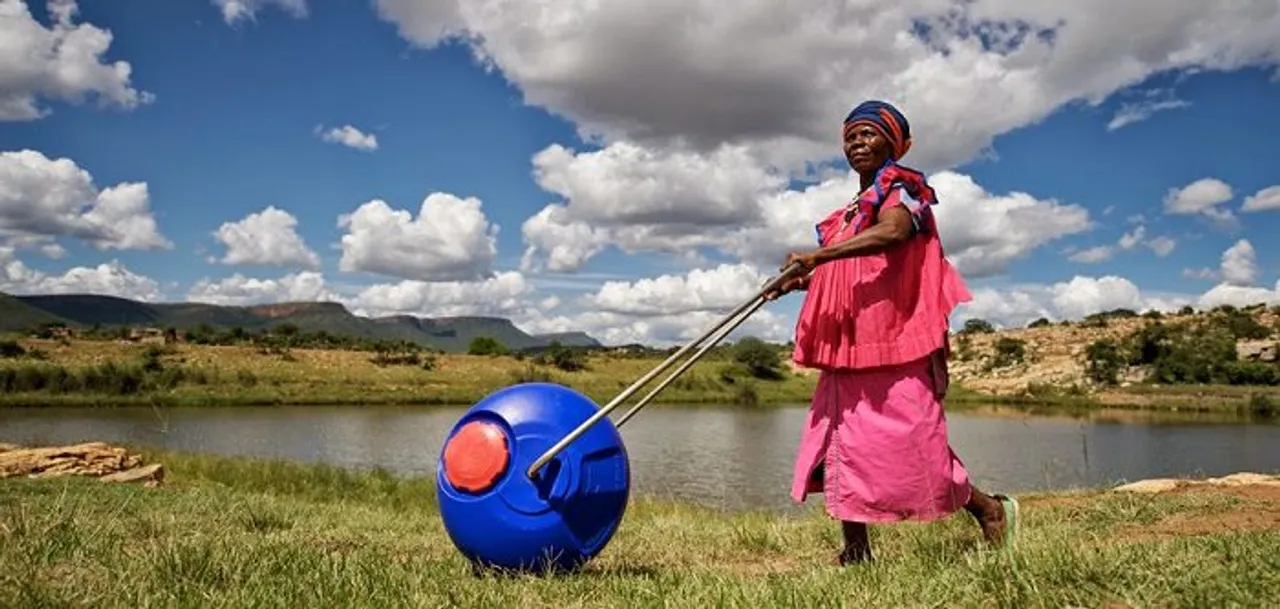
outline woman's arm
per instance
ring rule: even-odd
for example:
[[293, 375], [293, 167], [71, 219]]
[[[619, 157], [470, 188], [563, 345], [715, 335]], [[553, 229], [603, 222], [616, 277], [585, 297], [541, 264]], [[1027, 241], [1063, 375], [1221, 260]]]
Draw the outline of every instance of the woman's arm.
[[893, 205], [882, 209], [877, 223], [845, 241], [805, 253], [791, 253], [783, 267], [785, 269], [798, 260], [809, 271], [820, 264], [844, 258], [880, 253], [910, 238], [914, 229], [912, 213], [904, 205]]
[[845, 241], [816, 250], [815, 263], [821, 263], [844, 258], [880, 253], [910, 238], [913, 230], [912, 214], [906, 207], [898, 205], [881, 209], [879, 221], [874, 225]]

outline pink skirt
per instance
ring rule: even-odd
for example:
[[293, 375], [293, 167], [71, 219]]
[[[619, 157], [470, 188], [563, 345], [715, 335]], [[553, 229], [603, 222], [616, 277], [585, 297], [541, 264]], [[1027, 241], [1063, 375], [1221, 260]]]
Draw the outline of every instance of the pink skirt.
[[927, 356], [904, 364], [858, 370], [822, 371], [798, 449], [791, 497], [801, 503], [809, 493], [823, 493], [826, 512], [835, 519], [854, 522], [931, 521], [950, 515], [968, 503], [971, 490], [966, 469], [949, 445], [946, 422], [940, 395], [945, 393], [945, 364]]

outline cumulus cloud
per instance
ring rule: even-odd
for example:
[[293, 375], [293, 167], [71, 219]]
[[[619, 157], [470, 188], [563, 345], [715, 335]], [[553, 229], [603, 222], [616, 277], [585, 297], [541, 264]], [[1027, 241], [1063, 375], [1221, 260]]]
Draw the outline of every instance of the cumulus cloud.
[[693, 270], [682, 276], [666, 275], [629, 282], [611, 281], [604, 283], [596, 293], [588, 298], [589, 304], [596, 310], [636, 316], [671, 315], [703, 311], [721, 311], [725, 313], [750, 298], [761, 289], [769, 277], [754, 266], [745, 264], [723, 264], [713, 268]]
[[51, 0], [47, 3], [53, 21], [48, 28], [36, 20], [24, 0], [0, 0], [0, 121], [25, 121], [41, 119], [52, 111], [40, 104], [42, 99], [78, 103], [94, 98], [102, 105], [128, 110], [154, 101], [154, 94], [136, 89], [131, 85], [132, 67], [130, 63], [120, 60], [109, 63], [103, 57], [113, 42], [113, 34], [90, 24], [72, 22], [79, 6], [72, 0]]
[[94, 294], [109, 295], [145, 301], [154, 301], [161, 298], [160, 286], [153, 280], [132, 272], [116, 259], [94, 266], [77, 266], [69, 269], [61, 275], [51, 275], [28, 267], [17, 258], [12, 248], [0, 246], [0, 291], [13, 294]]
[[228, 249], [220, 261], [225, 264], [232, 265], [295, 266], [313, 270], [318, 268], [320, 263], [318, 255], [307, 247], [304, 241], [296, 231], [297, 219], [290, 213], [270, 205], [259, 212], [250, 214], [238, 221], [224, 223], [212, 235]]
[[534, 308], [531, 303], [532, 287], [520, 272], [506, 271], [478, 281], [441, 281], [431, 282], [411, 280], [373, 285], [362, 289], [357, 295], [344, 301], [356, 314], [377, 316], [403, 314], [432, 317], [470, 315], [507, 315], [520, 314]]
[[[565, 197], [567, 202], [548, 205], [521, 226], [525, 242], [524, 269], [546, 267], [554, 271], [575, 271], [610, 244], [627, 253], [650, 252], [690, 254], [694, 249], [709, 247], [753, 264], [776, 268], [788, 251], [815, 247], [814, 225], [830, 212], [846, 204], [861, 189], [853, 172], [838, 173], [802, 190], [787, 189], [788, 183], [741, 149], [722, 148], [709, 155], [642, 150], [630, 145], [614, 144], [596, 153], [570, 154], [555, 146], [534, 158], [540, 185]], [[1009, 263], [1052, 241], [1090, 229], [1089, 212], [1081, 206], [1040, 199], [1021, 191], [999, 195], [987, 191], [966, 175], [944, 170], [929, 177], [942, 203], [936, 208], [944, 245], [960, 270], [975, 277], [1003, 273]]]
[[1223, 305], [1229, 305], [1240, 307], [1261, 303], [1273, 305], [1280, 304], [1280, 280], [1271, 289], [1257, 286], [1243, 286], [1224, 283], [1216, 285], [1200, 297], [1197, 304], [1202, 308], [1211, 308]]
[[1252, 195], [1248, 196], [1244, 201], [1241, 210], [1244, 212], [1254, 212], [1280, 210], [1280, 184], [1262, 189]]
[[78, 238], [101, 250], [114, 249], [168, 249], [173, 243], [159, 234], [156, 221], [150, 210], [149, 192], [146, 183], [126, 182], [99, 191], [88, 171], [66, 158], [50, 159], [36, 150], [0, 151], [0, 236], [14, 236], [46, 241], [62, 236]]
[[1231, 229], [1238, 226], [1238, 220], [1230, 210], [1220, 207], [1234, 196], [1231, 186], [1221, 180], [1214, 178], [1201, 178], [1184, 187], [1170, 189], [1163, 202], [1165, 214], [1174, 215], [1198, 215], [1206, 218], [1219, 227]]
[[304, 271], [273, 279], [250, 278], [239, 273], [219, 280], [201, 279], [192, 286], [187, 295], [188, 300], [220, 305], [241, 306], [289, 302], [336, 301], [339, 296], [328, 289], [323, 275], [317, 272]]
[[1070, 280], [1049, 284], [1025, 284], [997, 288], [991, 287], [972, 288], [973, 300], [958, 307], [954, 320], [957, 326], [970, 318], [981, 318], [1006, 327], [1017, 327], [1041, 317], [1053, 320], [1078, 319], [1093, 313], [1122, 308], [1140, 311], [1151, 309], [1171, 311], [1195, 301], [1195, 296], [1180, 294], [1144, 295], [1139, 287], [1127, 278], [1110, 275], [1101, 277], [1074, 276]]
[[339, 217], [339, 226], [348, 229], [341, 241], [342, 255], [339, 265], [343, 272], [367, 272], [416, 281], [466, 281], [486, 278], [497, 252], [496, 241], [498, 227], [490, 223], [483, 212], [481, 201], [475, 197], [461, 198], [445, 193], [432, 193], [424, 200], [416, 217], [404, 210], [393, 210], [383, 199], [372, 200], [362, 205], [352, 213]]
[[315, 131], [324, 142], [337, 144], [362, 151], [375, 151], [379, 145], [376, 135], [364, 132], [350, 125], [326, 129], [318, 126]]
[[891, 3], [817, 2], [800, 11], [781, 3], [747, 2], [727, 11], [717, 3], [672, 1], [579, 3], [561, 0], [533, 3], [504, 0], [374, 0], [380, 17], [394, 23], [403, 38], [426, 48], [457, 39], [522, 90], [526, 102], [572, 119], [586, 136], [604, 141], [679, 142], [707, 151], [726, 143], [748, 143], [780, 165], [837, 155], [838, 123], [853, 103], [870, 96], [898, 101], [922, 136], [912, 153], [914, 161], [930, 171], [966, 160], [990, 145], [995, 136], [1038, 121], [1072, 100], [1096, 105], [1160, 72], [1182, 69], [1225, 70], [1247, 65], [1274, 64], [1280, 55], [1280, 9], [1273, 0], [1240, 0], [1229, 10], [1199, 0], [1139, 0], [1118, 8], [1105, 0], [1036, 2], [909, 0]]
[[941, 202], [936, 212], [944, 246], [959, 270], [973, 278], [1004, 273], [1011, 262], [1026, 256], [1039, 247], [1067, 236], [1081, 233], [1092, 227], [1088, 210], [1078, 205], [1039, 199], [1025, 192], [1013, 192], [1001, 195], [991, 193], [976, 183], [971, 177], [947, 170], [930, 178]]
[[213, 5], [219, 9], [225, 22], [231, 25], [247, 20], [251, 21], [256, 19], [257, 13], [273, 6], [296, 18], [307, 17], [308, 9], [306, 0], [211, 0]]
[[1234, 286], [1249, 286], [1254, 284], [1258, 276], [1256, 252], [1248, 240], [1242, 239], [1223, 252], [1221, 260], [1221, 276], [1226, 284]]

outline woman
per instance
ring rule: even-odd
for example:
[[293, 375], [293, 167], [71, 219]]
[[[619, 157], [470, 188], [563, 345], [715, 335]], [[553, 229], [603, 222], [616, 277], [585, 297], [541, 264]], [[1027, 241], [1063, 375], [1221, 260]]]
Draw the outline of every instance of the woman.
[[947, 387], [948, 317], [956, 305], [971, 298], [961, 278], [945, 258], [931, 209], [936, 195], [921, 173], [897, 164], [912, 144], [909, 123], [897, 109], [885, 102], [869, 101], [854, 108], [843, 123], [843, 154], [861, 179], [861, 192], [848, 206], [836, 210], [817, 225], [819, 249], [789, 254], [783, 269], [798, 263], [803, 270], [767, 297], [771, 299], [794, 290], [807, 291], [797, 322], [793, 360], [821, 372], [798, 451], [792, 489], [792, 498], [801, 503], [809, 493], [823, 492], [827, 512], [842, 523], [845, 545], [837, 560], [842, 565], [872, 559], [866, 524], [908, 520], [929, 521], [948, 516], [962, 507], [976, 519], [986, 539], [993, 544], [1010, 543], [1017, 523], [1017, 501], [1003, 496], [989, 496], [974, 488], [960, 459], [950, 449], [942, 403]]

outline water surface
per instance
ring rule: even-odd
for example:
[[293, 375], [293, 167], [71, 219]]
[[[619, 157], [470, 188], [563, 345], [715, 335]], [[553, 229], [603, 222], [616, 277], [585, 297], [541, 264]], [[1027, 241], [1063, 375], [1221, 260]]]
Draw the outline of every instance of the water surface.
[[[432, 475], [444, 434], [464, 411], [463, 407], [299, 407], [62, 409], [0, 409], [0, 443], [41, 444], [102, 440], [180, 450], [330, 463], [353, 468], [383, 467], [401, 474]], [[1011, 492], [1109, 484], [1148, 477], [1221, 475], [1238, 471], [1280, 472], [1280, 425], [1199, 420], [1120, 420], [950, 412], [948, 417], [953, 447], [962, 458], [976, 483], [989, 492]], [[633, 491], [690, 500], [714, 507], [784, 509], [792, 507], [787, 496], [795, 447], [806, 412], [803, 407], [748, 410], [731, 407], [676, 408], [663, 406], [645, 409], [621, 429], [633, 467]]]

